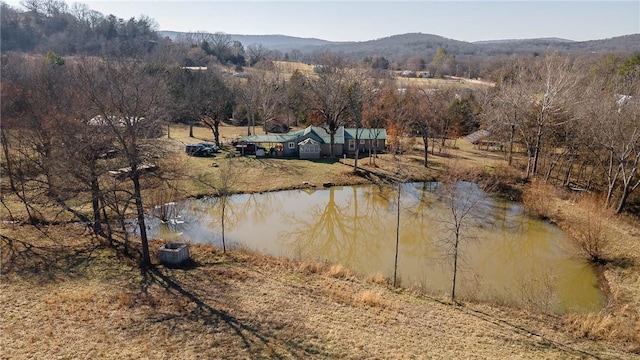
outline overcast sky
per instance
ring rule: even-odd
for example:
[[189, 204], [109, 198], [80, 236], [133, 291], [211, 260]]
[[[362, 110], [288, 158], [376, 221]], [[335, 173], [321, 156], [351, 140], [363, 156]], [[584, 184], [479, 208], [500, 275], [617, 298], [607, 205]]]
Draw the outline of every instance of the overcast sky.
[[[365, 41], [397, 34], [416, 32], [438, 35], [457, 40], [467, 41], [556, 37], [579, 41], [601, 39], [630, 34], [640, 33], [640, 1], [440, 1], [217, 1], [212, 0], [196, 1], [139, 0], [135, 1], [112, 0], [108, 1], [79, 1], [106, 15], [112, 14], [122, 18], [138, 17], [143, 14], [155, 19], [159, 25], [159, 30], [223, 32], [233, 34], [249, 34], [253, 35], [280, 34], [301, 37], [311, 37], [334, 41]], [[19, 1], [7, 1], [11, 6], [16, 6]], [[74, 1], [66, 1], [70, 6]]]

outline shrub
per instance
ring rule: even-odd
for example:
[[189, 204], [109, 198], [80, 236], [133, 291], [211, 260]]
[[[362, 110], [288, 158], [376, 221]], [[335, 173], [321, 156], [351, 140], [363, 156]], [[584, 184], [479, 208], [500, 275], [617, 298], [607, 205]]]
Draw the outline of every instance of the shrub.
[[603, 261], [603, 257], [609, 241], [607, 225], [610, 221], [613, 215], [610, 209], [603, 205], [603, 200], [594, 195], [586, 194], [579, 199], [575, 210], [568, 214], [566, 227], [568, 232], [574, 239], [585, 256], [591, 261], [599, 263]]
[[551, 217], [553, 196], [550, 194], [556, 190], [551, 186], [537, 180], [533, 180], [530, 185], [525, 188], [522, 195], [522, 201], [525, 208], [530, 216], [542, 219], [547, 219]]

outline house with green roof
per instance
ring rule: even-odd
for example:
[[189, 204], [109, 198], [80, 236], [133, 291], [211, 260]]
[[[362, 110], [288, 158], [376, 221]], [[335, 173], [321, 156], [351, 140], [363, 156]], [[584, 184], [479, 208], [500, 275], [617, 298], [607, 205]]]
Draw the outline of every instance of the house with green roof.
[[[269, 149], [269, 156], [297, 157], [303, 159], [316, 159], [330, 156], [331, 152], [330, 134], [322, 127], [314, 126], [309, 126], [306, 128], [298, 131], [282, 134], [251, 135], [241, 139], [242, 142], [259, 144]], [[334, 155], [341, 157], [345, 155], [353, 156], [356, 152], [361, 153], [372, 151], [380, 153], [385, 151], [387, 135], [384, 128], [365, 129], [361, 128], [345, 128], [340, 126], [334, 136]]]

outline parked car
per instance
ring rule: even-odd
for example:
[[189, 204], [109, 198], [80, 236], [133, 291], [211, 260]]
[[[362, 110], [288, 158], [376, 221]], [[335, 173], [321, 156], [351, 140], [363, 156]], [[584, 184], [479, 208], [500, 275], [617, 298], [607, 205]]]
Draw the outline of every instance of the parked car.
[[215, 156], [214, 154], [219, 151], [219, 147], [213, 144], [205, 143], [198, 143], [196, 144], [192, 144], [186, 145], [185, 150], [186, 153], [191, 156], [206, 157]]

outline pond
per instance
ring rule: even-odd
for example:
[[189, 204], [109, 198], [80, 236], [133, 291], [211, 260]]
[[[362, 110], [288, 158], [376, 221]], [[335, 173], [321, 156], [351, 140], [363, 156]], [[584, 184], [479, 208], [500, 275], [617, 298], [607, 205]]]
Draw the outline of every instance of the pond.
[[[526, 216], [520, 204], [490, 197], [472, 183], [461, 183], [452, 191], [445, 193], [440, 183], [403, 183], [400, 193], [400, 227], [397, 226], [398, 212], [398, 190], [372, 185], [337, 187], [230, 196], [225, 211], [225, 242], [228, 247], [242, 247], [277, 256], [285, 256], [304, 261], [320, 261], [342, 265], [363, 275], [380, 273], [389, 278], [393, 277], [397, 233], [398, 237], [398, 277], [403, 287], [417, 286], [430, 293], [444, 295], [450, 294], [453, 270], [454, 208], [458, 214], [469, 204], [470, 211], [463, 219], [459, 234], [457, 296], [560, 313], [571, 311], [590, 311], [602, 307], [603, 297], [597, 286], [597, 276], [593, 268], [581, 258], [571, 239], [554, 225]], [[222, 246], [221, 231], [222, 208], [218, 198], [203, 198], [170, 205], [174, 219], [165, 223], [152, 216], [148, 219], [149, 237]]]

